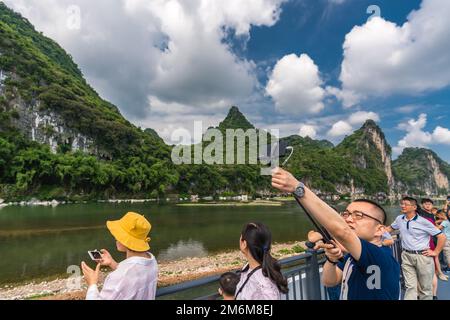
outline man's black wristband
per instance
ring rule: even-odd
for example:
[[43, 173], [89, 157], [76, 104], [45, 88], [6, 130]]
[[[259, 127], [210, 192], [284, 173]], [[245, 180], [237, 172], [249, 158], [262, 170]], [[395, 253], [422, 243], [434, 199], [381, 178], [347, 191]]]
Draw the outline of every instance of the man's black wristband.
[[330, 263], [334, 265], [337, 265], [339, 262], [338, 261], [336, 262], [333, 261], [328, 258], [328, 256], [326, 256], [326, 260]]

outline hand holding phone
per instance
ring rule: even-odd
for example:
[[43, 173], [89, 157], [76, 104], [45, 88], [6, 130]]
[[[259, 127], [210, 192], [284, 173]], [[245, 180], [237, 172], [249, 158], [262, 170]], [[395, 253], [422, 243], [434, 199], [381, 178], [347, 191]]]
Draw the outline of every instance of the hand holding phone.
[[91, 259], [98, 263], [102, 266], [111, 268], [113, 270], [117, 269], [118, 265], [118, 264], [111, 255], [106, 249], [98, 250], [97, 249], [92, 251], [88, 251], [89, 255], [90, 255]]

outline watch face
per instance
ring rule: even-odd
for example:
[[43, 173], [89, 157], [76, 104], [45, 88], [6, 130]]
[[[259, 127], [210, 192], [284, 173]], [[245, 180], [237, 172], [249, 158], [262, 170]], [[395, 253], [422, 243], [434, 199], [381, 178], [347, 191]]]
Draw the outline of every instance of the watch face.
[[304, 194], [304, 189], [303, 185], [299, 185], [296, 189], [294, 193], [299, 197], [302, 197]]

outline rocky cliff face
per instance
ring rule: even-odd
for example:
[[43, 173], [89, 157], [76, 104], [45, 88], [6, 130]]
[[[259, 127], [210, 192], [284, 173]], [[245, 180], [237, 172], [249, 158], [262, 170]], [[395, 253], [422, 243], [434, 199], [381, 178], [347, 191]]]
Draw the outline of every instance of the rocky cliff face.
[[71, 151], [79, 151], [90, 154], [99, 155], [98, 150], [94, 143], [94, 140], [75, 131], [67, 127], [63, 119], [57, 113], [47, 110], [40, 110], [40, 101], [36, 101], [28, 105], [21, 99], [17, 99], [14, 104], [13, 110], [17, 112], [20, 117], [12, 122], [30, 139], [39, 143], [49, 145], [53, 153], [57, 152], [59, 148], [65, 148]]
[[67, 151], [80, 151], [84, 153], [105, 157], [107, 154], [99, 152], [99, 149], [96, 147], [94, 139], [82, 134], [76, 130], [69, 128], [62, 117], [56, 112], [45, 108], [41, 108], [41, 103], [38, 99], [33, 99], [29, 102], [25, 101], [14, 87], [8, 87], [5, 83], [7, 79], [11, 79], [20, 82], [21, 79], [13, 73], [0, 70], [0, 95], [6, 99], [7, 111], [14, 111], [17, 116], [12, 119], [12, 124], [20, 130], [25, 136], [31, 140], [39, 143], [48, 145], [53, 153], [57, 152], [59, 148], [63, 148]]
[[[365, 125], [364, 127], [367, 134], [370, 137], [371, 141], [375, 146], [378, 151], [381, 157], [381, 161], [384, 167], [384, 171], [387, 177], [390, 190], [394, 187], [394, 177], [392, 169], [391, 148], [388, 144], [386, 140], [384, 135], [381, 130], [376, 124], [369, 121]], [[369, 149], [369, 141], [366, 141], [366, 148]]]
[[433, 181], [438, 189], [444, 189], [448, 190], [449, 188], [449, 180], [448, 176], [444, 174], [441, 170], [440, 166], [432, 154], [427, 154], [427, 158], [430, 163], [430, 169], [432, 170], [433, 174]]
[[[3, 95], [4, 87], [4, 81], [7, 79], [8, 75], [6, 72], [0, 69], [0, 95]], [[1, 52], [0, 54], [1, 56]]]
[[394, 173], [397, 181], [396, 188], [399, 193], [425, 194], [430, 195], [440, 195], [448, 193], [450, 189], [450, 166], [436, 155], [433, 151], [422, 148], [406, 148], [399, 157], [393, 164]]
[[79, 151], [105, 159], [119, 159], [125, 156], [142, 156], [146, 154], [156, 154], [158, 158], [167, 159], [169, 148], [154, 135], [146, 134], [123, 117], [116, 106], [102, 99], [86, 81], [77, 65], [69, 54], [55, 42], [34, 29], [33, 25], [27, 20], [7, 7], [0, 0], [0, 109], [6, 113], [1, 118], [5, 127], [11, 125], [18, 128], [22, 134], [34, 141], [49, 145], [53, 152], [60, 150], [64, 153], [68, 151]]
[[[387, 142], [382, 131], [373, 120], [367, 120], [363, 126], [351, 135], [345, 138], [336, 148], [337, 152], [353, 164], [357, 168], [363, 180], [372, 180], [374, 189], [383, 190], [388, 193], [392, 193], [394, 186], [394, 176], [392, 171], [391, 152], [391, 147]], [[364, 185], [364, 181], [355, 181], [355, 186], [350, 189], [356, 190]]]

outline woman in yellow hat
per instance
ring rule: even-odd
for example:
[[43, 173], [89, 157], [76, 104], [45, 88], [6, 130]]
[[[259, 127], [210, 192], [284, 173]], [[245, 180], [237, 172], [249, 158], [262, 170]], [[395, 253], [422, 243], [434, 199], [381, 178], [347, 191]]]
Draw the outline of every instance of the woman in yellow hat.
[[[149, 243], [150, 239], [148, 235], [151, 229], [151, 224], [144, 216], [131, 212], [119, 220], [115, 221], [108, 221], [106, 224], [108, 229], [116, 240], [117, 251], [126, 253], [126, 259], [118, 264], [106, 249], [101, 250], [102, 255], [102, 259], [97, 261], [98, 263], [95, 270], [92, 269], [83, 261], [81, 265], [84, 276], [89, 286], [87, 293], [86, 300], [154, 300], [156, 291], [158, 274], [158, 266], [155, 257], [149, 252], [150, 248]], [[100, 293], [97, 285], [101, 266], [106, 266], [114, 270], [106, 278], [102, 289]]]

